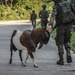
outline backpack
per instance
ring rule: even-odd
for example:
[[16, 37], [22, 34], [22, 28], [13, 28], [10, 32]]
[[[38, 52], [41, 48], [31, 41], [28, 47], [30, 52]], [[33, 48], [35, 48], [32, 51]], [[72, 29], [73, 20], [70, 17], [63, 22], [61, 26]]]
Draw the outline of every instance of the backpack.
[[45, 10], [41, 10], [40, 15], [41, 15], [41, 19], [45, 20], [46, 19], [47, 19], [49, 15], [48, 13], [49, 12]]
[[33, 14], [32, 12], [30, 19], [32, 20], [36, 20], [37, 15], [35, 13]]
[[71, 9], [71, 5], [70, 2], [64, 1], [62, 3], [58, 3], [58, 7], [60, 7], [60, 11], [59, 9], [60, 13], [59, 14], [61, 23], [67, 23], [72, 22], [72, 21], [74, 17], [74, 15]]

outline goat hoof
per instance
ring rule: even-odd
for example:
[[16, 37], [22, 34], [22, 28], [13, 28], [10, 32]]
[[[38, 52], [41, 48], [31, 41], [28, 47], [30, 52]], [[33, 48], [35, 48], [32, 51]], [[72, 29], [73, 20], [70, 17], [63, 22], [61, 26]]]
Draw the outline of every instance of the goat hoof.
[[12, 64], [12, 62], [9, 62], [9, 64]]
[[22, 63], [21, 63], [22, 65], [24, 64]]
[[36, 65], [32, 65], [36, 68], [38, 68], [38, 66]]
[[25, 67], [27, 66], [23, 64], [23, 67]]
[[23, 67], [26, 67], [26, 65], [23, 65]]

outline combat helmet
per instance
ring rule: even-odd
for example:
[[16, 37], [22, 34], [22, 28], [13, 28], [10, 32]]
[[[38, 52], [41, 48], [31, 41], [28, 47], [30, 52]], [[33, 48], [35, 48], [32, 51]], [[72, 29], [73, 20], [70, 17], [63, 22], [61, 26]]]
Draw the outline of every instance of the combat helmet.
[[33, 13], [35, 13], [35, 10], [32, 10]]
[[47, 7], [46, 4], [43, 4], [42, 7], [44, 9]]
[[65, 1], [63, 0], [53, 0], [55, 4], [59, 3], [61, 1]]

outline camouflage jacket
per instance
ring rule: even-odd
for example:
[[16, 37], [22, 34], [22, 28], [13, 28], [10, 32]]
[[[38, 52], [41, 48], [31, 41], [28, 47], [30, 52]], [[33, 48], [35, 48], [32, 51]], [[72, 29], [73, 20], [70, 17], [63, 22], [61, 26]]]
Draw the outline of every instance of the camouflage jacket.
[[33, 13], [30, 15], [30, 19], [31, 21], [35, 21], [37, 17], [36, 13]]
[[49, 14], [47, 10], [46, 9], [42, 9], [39, 13], [39, 17], [42, 19], [47, 19], [49, 16]]
[[[57, 19], [58, 15], [59, 14], [61, 14], [57, 12], [57, 5], [54, 5], [52, 13], [50, 18], [49, 25], [52, 25], [53, 26], [55, 20], [56, 24], [56, 25], [60, 23], [60, 18], [59, 20]], [[71, 0], [71, 9], [74, 14], [75, 14], [75, 7], [73, 2]]]

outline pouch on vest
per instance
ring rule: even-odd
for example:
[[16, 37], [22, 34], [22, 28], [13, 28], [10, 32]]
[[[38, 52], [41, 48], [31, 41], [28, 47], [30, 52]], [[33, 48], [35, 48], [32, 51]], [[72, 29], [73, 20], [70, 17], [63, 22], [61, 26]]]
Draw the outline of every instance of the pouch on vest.
[[63, 23], [67, 23], [71, 22], [74, 18], [74, 15], [72, 11], [71, 10], [71, 6], [69, 2], [65, 1], [61, 3], [58, 3], [58, 6], [60, 6], [60, 14], [59, 14], [61, 22]]
[[43, 20], [48, 18], [49, 15], [48, 12], [49, 11], [43, 10], [41, 12], [41, 19], [43, 19]]

